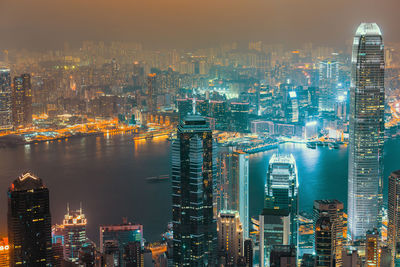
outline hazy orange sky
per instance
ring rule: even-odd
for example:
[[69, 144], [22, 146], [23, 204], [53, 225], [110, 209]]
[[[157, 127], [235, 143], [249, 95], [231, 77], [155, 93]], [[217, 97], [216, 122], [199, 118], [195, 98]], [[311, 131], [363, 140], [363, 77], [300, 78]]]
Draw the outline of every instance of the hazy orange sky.
[[250, 40], [260, 40], [271, 43], [284, 43], [294, 47], [308, 41], [319, 44], [326, 44], [334, 46], [343, 46], [346, 41], [350, 40], [360, 21], [376, 22], [381, 26], [386, 41], [400, 41], [400, 0], [394, 0], [141, 0], [0, 0], [0, 48], [21, 48], [42, 49], [62, 47], [65, 40], [77, 45], [83, 40], [113, 40], [138, 41], [147, 46], [160, 48], [165, 47], [189, 48], [196, 47], [207, 47], [224, 42], [238, 41], [244, 43]]

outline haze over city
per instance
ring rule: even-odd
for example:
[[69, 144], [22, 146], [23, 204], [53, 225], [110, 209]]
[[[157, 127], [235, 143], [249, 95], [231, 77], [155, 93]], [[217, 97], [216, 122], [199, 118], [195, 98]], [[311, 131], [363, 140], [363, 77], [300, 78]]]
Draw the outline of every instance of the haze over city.
[[77, 46], [84, 40], [111, 41], [132, 41], [139, 42], [150, 48], [182, 48], [189, 49], [214, 46], [220, 43], [233, 42], [245, 43], [250, 40], [259, 40], [269, 43], [282, 43], [292, 48], [308, 42], [334, 46], [344, 49], [349, 44], [352, 34], [360, 22], [376, 21], [383, 29], [387, 42], [400, 41], [400, 33], [397, 26], [400, 22], [398, 14], [400, 3], [395, 0], [337, 0], [333, 1], [315, 0], [254, 0], [242, 1], [218, 0], [189, 1], [183, 0], [148, 0], [144, 1], [134, 0], [100, 0], [92, 1], [70, 0], [17, 0], [1, 0], [0, 5], [0, 47], [5, 48], [48, 49], [60, 48], [66, 41]]

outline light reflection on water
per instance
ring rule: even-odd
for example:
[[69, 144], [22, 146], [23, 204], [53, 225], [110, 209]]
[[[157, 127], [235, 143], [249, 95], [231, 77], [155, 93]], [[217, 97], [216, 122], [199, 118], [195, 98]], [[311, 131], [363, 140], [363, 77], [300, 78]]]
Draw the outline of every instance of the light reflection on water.
[[[151, 241], [157, 240], [171, 217], [170, 182], [148, 184], [144, 178], [169, 174], [170, 150], [170, 143], [163, 138], [158, 138], [151, 141], [133, 141], [131, 135], [109, 135], [108, 138], [100, 136], [83, 138], [75, 138], [65, 141], [0, 149], [0, 234], [6, 233], [7, 189], [12, 180], [24, 170], [31, 170], [44, 180], [50, 191], [53, 223], [60, 223], [65, 212], [66, 203], [70, 202], [71, 208], [78, 208], [81, 201], [88, 220], [88, 236], [97, 241], [99, 224], [120, 223], [123, 216], [127, 216], [131, 221], [144, 224], [144, 236]], [[263, 207], [263, 193], [268, 161], [273, 153], [293, 153], [297, 163], [299, 177], [300, 209], [311, 211], [313, 200], [335, 198], [347, 203], [347, 148], [333, 149], [318, 147], [314, 150], [306, 148], [305, 144], [285, 144], [276, 149], [256, 154], [250, 156], [250, 216], [257, 216]], [[385, 147], [385, 179], [392, 170], [400, 169], [400, 161], [398, 157], [400, 150], [400, 140], [390, 141]]]

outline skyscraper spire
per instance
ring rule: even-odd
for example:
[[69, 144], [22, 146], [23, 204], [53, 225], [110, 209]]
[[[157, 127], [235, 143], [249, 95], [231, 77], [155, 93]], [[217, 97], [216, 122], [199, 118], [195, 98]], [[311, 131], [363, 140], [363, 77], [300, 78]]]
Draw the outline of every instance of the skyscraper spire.
[[194, 116], [196, 113], [196, 99], [194, 95], [192, 102], [192, 110], [193, 108], [192, 112]]

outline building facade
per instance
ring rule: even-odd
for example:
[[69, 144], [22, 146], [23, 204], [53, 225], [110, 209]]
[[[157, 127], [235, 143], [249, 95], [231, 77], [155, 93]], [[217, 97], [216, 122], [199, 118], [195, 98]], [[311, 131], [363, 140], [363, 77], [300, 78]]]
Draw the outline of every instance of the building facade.
[[377, 228], [379, 224], [379, 216], [382, 197], [383, 155], [384, 133], [384, 97], [385, 93], [384, 86], [384, 49], [382, 35], [378, 25], [374, 23], [363, 23], [358, 27], [353, 43], [352, 66], [352, 73], [350, 95], [349, 149], [348, 180], [348, 235], [352, 241], [365, 238], [366, 231]]
[[82, 245], [86, 243], [87, 239], [86, 232], [86, 226], [87, 222], [86, 218], [81, 209], [74, 211], [70, 211], [68, 207], [68, 213], [64, 216], [63, 225], [64, 247], [63, 245], [64, 252], [63, 252], [65, 260], [76, 263], [79, 262], [79, 251], [82, 247]]
[[265, 208], [273, 208], [286, 209], [290, 215], [290, 240], [289, 244], [297, 247], [298, 235], [298, 179], [296, 163], [293, 155], [282, 155], [274, 154], [270, 159], [267, 171], [267, 176], [265, 188]]
[[4, 131], [11, 130], [13, 126], [12, 123], [12, 95], [11, 78], [10, 69], [6, 68], [1, 68], [0, 66], [0, 131]]
[[172, 143], [172, 200], [173, 204], [172, 211], [174, 237], [173, 242], [173, 266], [202, 266], [207, 265], [212, 266], [216, 264], [216, 253], [217, 238], [216, 223], [213, 206], [214, 182], [216, 177], [217, 147], [212, 135], [212, 132], [208, 126], [205, 119], [199, 115], [188, 115], [180, 122], [177, 132], [177, 140]]
[[400, 267], [400, 169], [391, 173], [389, 177], [388, 200], [388, 243], [391, 250], [393, 260], [393, 264], [397, 263]]
[[14, 181], [11, 185], [8, 191], [8, 234], [10, 245], [10, 266], [51, 266], [52, 262], [51, 218], [49, 200], [49, 191], [44, 185], [41, 179], [29, 173], [25, 173]]
[[222, 263], [225, 266], [237, 266], [240, 258], [244, 255], [244, 251], [243, 230], [239, 216], [238, 211], [224, 210], [219, 213], [217, 222], [218, 242], [218, 252], [221, 265]]
[[32, 95], [31, 82], [31, 78], [29, 74], [22, 74], [21, 76], [15, 77], [13, 81], [12, 98], [12, 116], [13, 124], [15, 128], [26, 126], [32, 124]]

